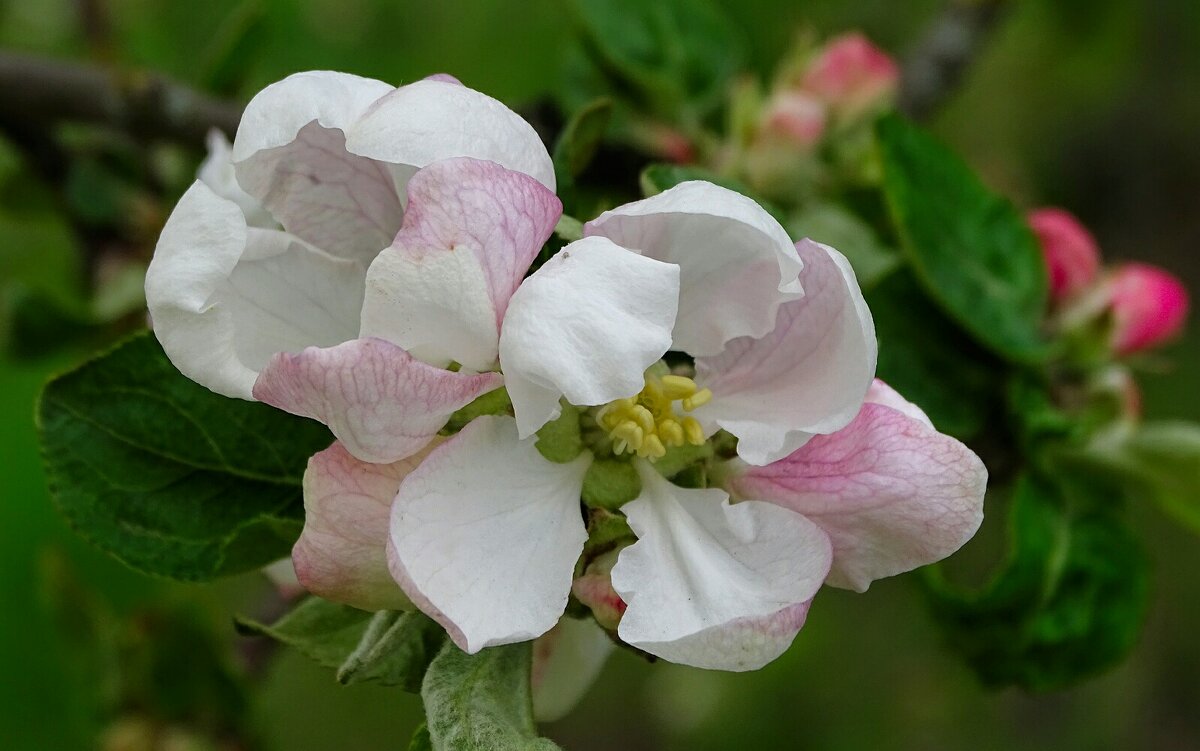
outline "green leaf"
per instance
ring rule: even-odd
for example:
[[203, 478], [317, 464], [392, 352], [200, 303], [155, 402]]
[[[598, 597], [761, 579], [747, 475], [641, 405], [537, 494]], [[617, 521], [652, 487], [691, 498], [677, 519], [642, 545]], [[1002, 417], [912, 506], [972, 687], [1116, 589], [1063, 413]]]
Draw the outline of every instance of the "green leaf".
[[416, 730], [409, 744], [407, 751], [433, 751], [433, 745], [427, 725], [422, 723]]
[[863, 289], [868, 289], [897, 268], [901, 262], [897, 252], [883, 245], [869, 225], [845, 207], [832, 203], [810, 203], [801, 210], [785, 225], [793, 238], [809, 238], [835, 248], [845, 255], [852, 265], [859, 283]]
[[721, 102], [730, 79], [742, 69], [745, 45], [731, 21], [710, 0], [572, 0], [587, 55], [615, 90], [629, 95], [640, 107], [672, 120], [695, 119], [716, 107]]
[[533, 718], [530, 681], [532, 650], [530, 641], [485, 649], [473, 655], [466, 654], [451, 643], [447, 644], [430, 665], [421, 692], [426, 711], [428, 729], [433, 751], [551, 751], [559, 747], [548, 740], [538, 738]]
[[429, 665], [445, 641], [446, 635], [442, 627], [419, 611], [402, 612], [392, 611], [380, 611], [373, 616], [358, 644], [338, 668], [337, 679], [340, 683], [350, 684], [374, 680], [386, 686], [398, 686], [411, 693], [419, 693], [424, 675]]
[[908, 270], [901, 269], [891, 274], [864, 293], [874, 318], [879, 343], [878, 376], [925, 411], [938, 429], [953, 436], [966, 439], [980, 433], [995, 407], [995, 393], [1000, 388], [998, 366], [991, 354], [982, 350], [931, 304]]
[[613, 106], [612, 100], [606, 97], [595, 99], [572, 114], [555, 143], [553, 155], [557, 183], [560, 188], [573, 184], [575, 178], [582, 174], [595, 155], [607, 131], [612, 116]]
[[228, 14], [203, 50], [199, 67], [201, 71], [199, 79], [203, 89], [219, 94], [234, 94], [243, 83], [253, 64], [263, 49], [268, 35], [267, 19], [261, 0], [244, 0]]
[[73, 371], [51, 381], [43, 390], [38, 407], [38, 429], [52, 496], [74, 529], [95, 545], [142, 572], [183, 580], [199, 581], [258, 568], [288, 554], [302, 523], [301, 477], [309, 457], [332, 442], [324, 426], [260, 404], [220, 397], [177, 373], [152, 335], [142, 333]]
[[698, 180], [710, 182], [743, 195], [755, 201], [782, 224], [786, 221], [785, 215], [779, 208], [759, 197], [747, 186], [736, 179], [722, 176], [701, 167], [660, 163], [650, 165], [644, 169], [639, 178], [643, 194], [648, 197], [658, 194], [683, 182]]
[[975, 339], [1001, 356], [1020, 362], [1035, 362], [1045, 358], [1048, 348], [1040, 333], [1047, 302], [1047, 279], [1038, 245], [1022, 217], [1009, 201], [987, 189], [961, 158], [917, 126], [894, 116], [881, 120], [878, 132], [884, 171], [884, 191], [904, 250], [927, 293]]
[[1063, 688], [1115, 664], [1131, 650], [1140, 632], [1147, 605], [1148, 565], [1139, 545], [1112, 509], [1072, 513], [1059, 487], [1049, 481], [1027, 476], [1019, 482], [1010, 512], [1012, 542], [1008, 561], [988, 587], [977, 593], [960, 591], [940, 577], [936, 568], [927, 569], [926, 583], [933, 611], [953, 647], [960, 651], [985, 684], [993, 686], [1015, 685], [1036, 690]]
[[584, 477], [581, 497], [585, 504], [591, 507], [616, 510], [626, 503], [635, 499], [641, 493], [641, 479], [630, 461], [619, 459], [596, 458], [593, 462]]
[[235, 618], [235, 624], [241, 634], [251, 636], [266, 636], [295, 649], [324, 667], [339, 668], [358, 647], [373, 617], [371, 613], [312, 596], [307, 598], [273, 624], [267, 625], [242, 617]]
[[1083, 461], [1091, 468], [1106, 472], [1117, 482], [1122, 483], [1131, 495], [1148, 497], [1179, 522], [1200, 533], [1200, 425], [1182, 421], [1147, 422], [1130, 435], [1102, 436], [1084, 451], [1070, 458]]
[[445, 640], [445, 633], [441, 626], [419, 612], [380, 611], [374, 614], [314, 597], [307, 598], [273, 625], [267, 625], [244, 618], [235, 619], [238, 630], [245, 635], [266, 636], [295, 649], [325, 667], [335, 668], [337, 680], [343, 684], [375, 682], [385, 686], [396, 686], [413, 693], [419, 692], [425, 672]]

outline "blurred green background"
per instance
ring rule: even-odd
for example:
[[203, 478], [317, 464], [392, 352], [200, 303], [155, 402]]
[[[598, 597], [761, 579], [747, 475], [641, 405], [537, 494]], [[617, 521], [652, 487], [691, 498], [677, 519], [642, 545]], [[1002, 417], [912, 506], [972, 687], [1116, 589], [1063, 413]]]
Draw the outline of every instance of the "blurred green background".
[[[624, 652], [613, 659], [583, 706], [545, 732], [568, 749], [1200, 749], [1200, 546], [1191, 534], [1143, 506], [1133, 516], [1155, 564], [1153, 607], [1141, 644], [1124, 665], [1073, 690], [1043, 695], [985, 691], [940, 643], [911, 582], [902, 578], [878, 582], [867, 595], [825, 591], [791, 652], [758, 674], [727, 675], [641, 662]], [[1017, 2], [951, 101], [931, 124], [996, 185], [1024, 206], [1062, 204], [1091, 225], [1109, 259], [1143, 259], [1169, 267], [1200, 291], [1200, 4], [1192, 0], [1027, 0]], [[232, 613], [252, 611], [270, 588], [256, 576], [211, 586], [185, 586], [147, 579], [96, 553], [69, 531], [48, 500], [34, 438], [33, 403], [42, 380], [86, 354], [79, 349], [47, 359], [0, 361], [0, 666], [0, 747], [11, 750], [92, 748], [104, 719], [97, 707], [106, 688], [82, 668], [60, 600], [47, 586], [66, 572], [122, 614], [168, 603], [215, 627], [233, 645]], [[569, 14], [555, 0], [407, 2], [400, 0], [264, 0], [265, 30], [255, 45], [243, 94], [296, 70], [328, 67], [403, 83], [442, 70], [515, 106], [554, 91], [569, 41]], [[236, 0], [7, 0], [0, 3], [0, 46], [13, 49], [148, 68], [194, 82], [213, 39], [241, 3]], [[246, 712], [268, 749], [403, 748], [421, 714], [417, 698], [394, 690], [337, 686], [331, 673], [285, 652], [269, 663]], [[942, 4], [928, 0], [721, 0], [750, 41], [754, 65], [764, 74], [804, 24], [824, 35], [859, 27], [897, 56], [913, 45]], [[34, 211], [10, 188], [0, 194], [0, 277], [19, 274], [61, 296], [75, 294], [70, 234], [51, 213]], [[1200, 328], [1194, 322], [1186, 339], [1167, 352], [1170, 365], [1143, 377], [1147, 416], [1200, 419]], [[15, 172], [13, 151], [0, 154], [0, 174]], [[195, 680], [185, 660], [172, 680]]]

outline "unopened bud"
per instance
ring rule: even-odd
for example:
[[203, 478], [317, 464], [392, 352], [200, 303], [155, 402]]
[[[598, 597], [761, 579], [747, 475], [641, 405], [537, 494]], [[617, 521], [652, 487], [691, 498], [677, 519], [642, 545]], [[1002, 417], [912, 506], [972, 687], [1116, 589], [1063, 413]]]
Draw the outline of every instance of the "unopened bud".
[[1049, 279], [1052, 302], [1057, 302], [1076, 294], [1095, 280], [1099, 271], [1100, 256], [1097, 244], [1091, 233], [1069, 212], [1055, 208], [1042, 208], [1029, 213], [1028, 221], [1040, 244]]
[[764, 114], [763, 127], [766, 132], [806, 149], [816, 144], [821, 138], [825, 130], [826, 122], [826, 107], [819, 99], [803, 91], [789, 90], [781, 90], [772, 95]]
[[1182, 328], [1188, 312], [1189, 298], [1186, 288], [1178, 278], [1163, 269], [1144, 263], [1130, 263], [1117, 268], [1108, 283], [1109, 303], [1114, 322], [1114, 347], [1119, 354], [1128, 354], [1156, 346], [1178, 334]]
[[842, 115], [852, 117], [890, 100], [896, 91], [900, 72], [894, 60], [886, 53], [871, 43], [863, 34], [855, 32], [839, 36], [830, 40], [808, 67], [802, 81], [803, 89], [816, 96]]

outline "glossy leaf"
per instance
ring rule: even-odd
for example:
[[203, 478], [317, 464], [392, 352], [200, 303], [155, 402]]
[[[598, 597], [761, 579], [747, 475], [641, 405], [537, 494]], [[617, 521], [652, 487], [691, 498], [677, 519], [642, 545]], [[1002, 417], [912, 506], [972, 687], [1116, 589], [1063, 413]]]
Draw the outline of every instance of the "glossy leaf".
[[72, 526], [93, 544], [143, 572], [182, 580], [201, 581], [260, 567], [287, 554], [300, 531], [302, 512], [300, 480], [309, 457], [332, 441], [325, 427], [260, 404], [229, 399], [212, 393], [177, 373], [152, 335], [143, 333], [47, 384], [38, 406], [38, 427], [52, 496]]
[[1040, 330], [1047, 303], [1047, 276], [1036, 240], [1019, 212], [1009, 201], [989, 190], [963, 160], [922, 129], [894, 116], [881, 121], [878, 131], [886, 197], [903, 249], [929, 296], [980, 343], [1007, 359], [1031, 363], [1043, 359], [1048, 351]]

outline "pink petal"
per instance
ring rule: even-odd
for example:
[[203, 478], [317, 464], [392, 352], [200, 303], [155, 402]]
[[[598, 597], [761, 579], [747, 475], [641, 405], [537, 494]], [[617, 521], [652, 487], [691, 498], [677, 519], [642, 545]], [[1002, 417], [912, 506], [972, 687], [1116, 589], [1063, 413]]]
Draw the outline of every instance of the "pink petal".
[[1128, 354], [1156, 346], [1176, 336], [1183, 329], [1189, 306], [1188, 290], [1179, 279], [1161, 268], [1141, 263], [1128, 263], [1117, 269], [1110, 281], [1110, 302], [1115, 324], [1114, 341], [1119, 354]]
[[452, 414], [482, 394], [499, 387], [503, 381], [499, 373], [462, 374], [434, 367], [417, 360], [399, 347], [379, 339], [356, 339], [328, 348], [309, 347], [298, 353], [275, 354], [260, 374], [253, 389], [254, 398], [281, 409], [324, 422], [352, 455], [363, 461], [386, 464], [408, 457], [425, 447]]
[[401, 482], [439, 442], [436, 438], [425, 449], [403, 460], [390, 464], [372, 464], [355, 459], [339, 442], [310, 458], [304, 478], [305, 527], [293, 550], [292, 561], [301, 584], [310, 592], [324, 598], [366, 610], [408, 609], [413, 606], [388, 571], [386, 552], [390, 508]]
[[977, 456], [961, 443], [936, 431], [925, 421], [883, 404], [867, 403], [851, 424], [832, 435], [819, 435], [785, 459], [763, 467], [747, 467], [726, 482], [737, 497], [769, 501], [798, 512], [819, 525], [833, 541], [833, 565], [826, 583], [863, 592], [873, 580], [901, 573], [939, 560], [953, 553], [974, 535], [982, 520], [987, 471]]
[[408, 183], [408, 207], [404, 222], [393, 244], [377, 256], [368, 272], [366, 300], [363, 310], [363, 336], [378, 336], [398, 344], [419, 358], [438, 365], [455, 361], [475, 370], [489, 369], [496, 361], [500, 325], [512, 296], [561, 215], [561, 202], [536, 179], [491, 162], [468, 158], [440, 160], [417, 172]]
[[1095, 238], [1071, 213], [1055, 208], [1044, 208], [1029, 213], [1027, 220], [1039, 241], [1049, 277], [1051, 297], [1056, 301], [1075, 294], [1094, 281], [1100, 270], [1100, 253]]
[[697, 358], [697, 381], [713, 390], [713, 400], [695, 413], [711, 433], [720, 427], [739, 437], [738, 453], [745, 461], [759, 466], [785, 457], [815, 434], [831, 433], [845, 426], [857, 414], [874, 374], [877, 352], [873, 321], [848, 262], [837, 251], [806, 239], [795, 245], [805, 266], [800, 276], [805, 296], [780, 306], [774, 329], [761, 339], [745, 337], [730, 341], [721, 355]]

